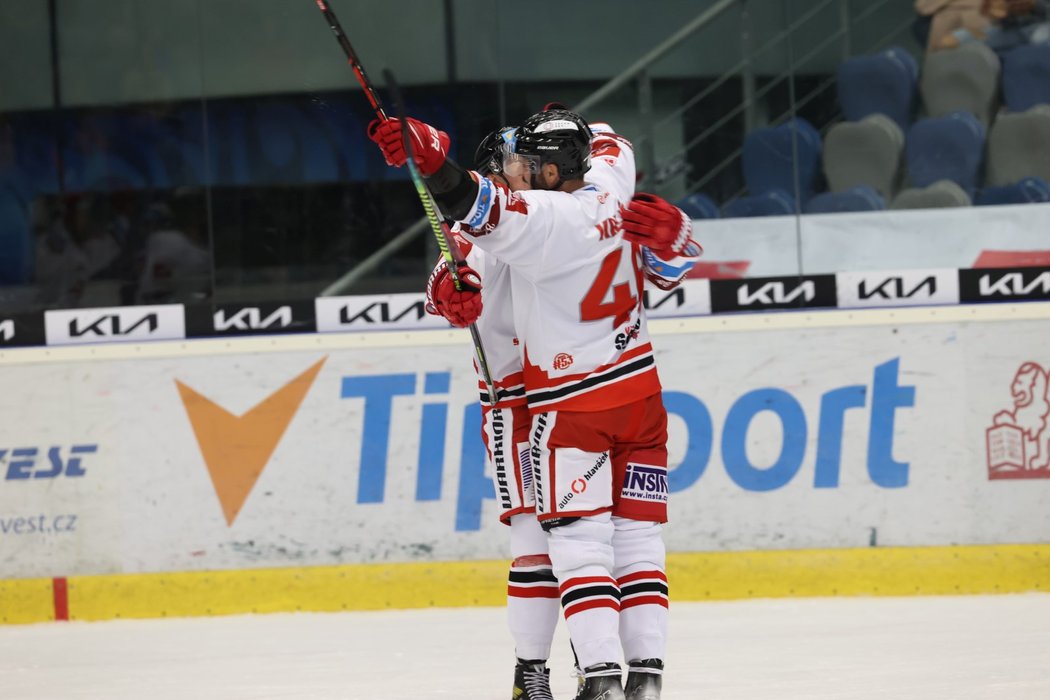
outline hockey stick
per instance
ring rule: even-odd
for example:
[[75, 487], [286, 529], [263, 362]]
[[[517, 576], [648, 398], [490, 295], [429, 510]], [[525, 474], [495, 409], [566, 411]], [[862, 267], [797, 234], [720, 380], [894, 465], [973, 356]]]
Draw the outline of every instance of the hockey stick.
[[351, 67], [355, 73], [358, 81], [377, 116], [384, 121], [388, 118], [382, 106], [378, 95], [375, 90], [337, 18], [325, 0], [315, 0], [316, 3], [345, 54]]
[[[457, 291], [463, 289], [456, 264], [463, 262], [463, 256], [452, 238], [451, 232], [419, 171], [415, 164], [408, 132], [403, 130], [408, 169], [415, 188], [423, 206], [443, 259]], [[379, 97], [339, 21], [325, 0], [315, 0], [347, 58], [375, 113], [382, 120], [388, 119]], [[485, 383], [490, 403], [496, 405], [497, 395], [476, 323], [471, 323], [469, 329], [474, 346], [476, 358]], [[395, 101], [401, 120], [405, 123], [405, 108], [399, 87], [391, 71], [384, 69], [384, 77]]]

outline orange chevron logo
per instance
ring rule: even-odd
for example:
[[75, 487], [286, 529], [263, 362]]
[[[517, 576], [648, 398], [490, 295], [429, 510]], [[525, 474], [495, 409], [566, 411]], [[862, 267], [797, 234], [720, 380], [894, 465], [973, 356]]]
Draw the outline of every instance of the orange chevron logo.
[[236, 416], [195, 390], [176, 379], [175, 382], [187, 413], [228, 525], [232, 525], [234, 521], [327, 358], [326, 356], [297, 376], [241, 416]]

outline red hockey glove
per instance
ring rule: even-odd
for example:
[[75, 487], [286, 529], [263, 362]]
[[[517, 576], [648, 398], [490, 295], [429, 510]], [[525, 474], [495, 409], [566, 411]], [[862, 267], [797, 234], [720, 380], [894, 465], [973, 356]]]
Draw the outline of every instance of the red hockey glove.
[[[422, 175], [429, 176], [437, 172], [447, 157], [450, 142], [448, 134], [413, 118], [406, 119], [409, 128], [414, 160]], [[396, 118], [390, 118], [385, 120], [375, 119], [368, 126], [367, 132], [370, 139], [378, 145], [384, 156], [388, 165], [402, 167], [407, 161], [407, 156], [402, 135], [402, 121]]]
[[634, 196], [623, 212], [623, 222], [624, 238], [631, 242], [646, 246], [660, 258], [668, 260], [680, 255], [691, 239], [692, 229], [692, 222], [680, 209], [656, 195], [641, 193]]
[[426, 310], [430, 313], [444, 317], [455, 327], [464, 328], [475, 322], [482, 312], [481, 278], [477, 273], [464, 262], [457, 265], [457, 272], [460, 282], [461, 290], [457, 290], [447, 265], [439, 265], [432, 273], [428, 281]]

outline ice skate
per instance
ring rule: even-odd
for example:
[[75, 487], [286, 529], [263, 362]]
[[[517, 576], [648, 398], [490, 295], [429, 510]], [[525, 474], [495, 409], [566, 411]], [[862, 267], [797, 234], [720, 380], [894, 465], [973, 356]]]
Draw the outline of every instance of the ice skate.
[[583, 683], [579, 690], [575, 700], [625, 700], [621, 677], [621, 670], [619, 665], [615, 663], [600, 663], [585, 668], [583, 672]]
[[624, 692], [626, 700], [660, 700], [662, 683], [663, 662], [659, 659], [648, 659], [636, 660], [629, 662], [627, 679]]
[[518, 659], [515, 667], [514, 684], [512, 694], [512, 700], [554, 700], [550, 689], [549, 678], [549, 671], [544, 660], [526, 660]]

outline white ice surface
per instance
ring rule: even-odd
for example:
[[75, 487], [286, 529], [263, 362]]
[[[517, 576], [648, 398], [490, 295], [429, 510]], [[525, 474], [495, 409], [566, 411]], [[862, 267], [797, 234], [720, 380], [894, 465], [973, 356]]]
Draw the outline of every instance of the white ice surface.
[[[432, 610], [363, 613], [287, 614], [212, 618], [0, 626], [0, 698], [11, 700], [94, 698], [109, 700], [241, 700], [265, 698], [395, 700], [454, 698], [458, 700], [509, 700], [513, 653], [503, 609]], [[663, 700], [861, 700], [1050, 699], [1050, 593], [974, 597], [774, 600], [673, 604]], [[570, 673], [570, 653], [562, 624], [551, 656], [552, 682], [557, 700], [571, 700], [575, 682]]]

